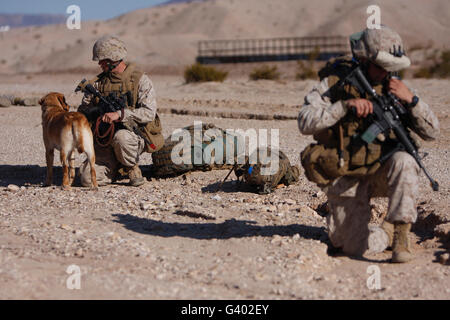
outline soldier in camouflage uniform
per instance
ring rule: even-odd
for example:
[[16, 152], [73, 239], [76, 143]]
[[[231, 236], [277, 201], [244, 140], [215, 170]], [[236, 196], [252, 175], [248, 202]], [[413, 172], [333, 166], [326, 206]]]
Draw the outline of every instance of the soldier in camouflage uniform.
[[[132, 98], [127, 104], [127, 108], [122, 111], [105, 113], [101, 118], [102, 122], [110, 124], [114, 122], [126, 123], [133, 121], [139, 125], [151, 140], [151, 148], [142, 137], [131, 131], [123, 128], [115, 132], [108, 146], [102, 146], [95, 143], [97, 180], [99, 185], [105, 185], [115, 180], [120, 168], [130, 177], [130, 186], [141, 186], [146, 181], [142, 176], [138, 163], [140, 154], [145, 151], [153, 152], [162, 147], [163, 141], [157, 109], [154, 88], [151, 81], [147, 75], [139, 70], [134, 64], [125, 62], [127, 51], [123, 42], [112, 36], [104, 36], [97, 41], [93, 48], [93, 60], [98, 62], [103, 72], [90, 82], [104, 96], [108, 96], [111, 92], [121, 94], [129, 93]], [[86, 92], [78, 111], [89, 114], [89, 108], [95, 106], [100, 102], [92, 95]], [[84, 162], [80, 169], [81, 185], [90, 185], [90, 179], [87, 166]]]
[[[365, 96], [361, 96], [349, 86], [341, 90], [336, 88], [336, 83], [346, 75], [332, 72], [324, 76], [306, 97], [298, 117], [298, 126], [301, 133], [314, 136], [318, 143], [308, 146], [302, 153], [302, 163], [308, 178], [318, 184], [327, 194], [330, 212], [327, 218], [329, 238], [335, 248], [349, 255], [360, 256], [366, 253], [375, 253], [384, 251], [387, 247], [392, 246], [392, 262], [406, 262], [413, 259], [408, 238], [411, 225], [417, 219], [416, 202], [418, 194], [419, 168], [413, 157], [405, 152], [397, 151], [382, 165], [377, 161], [381, 155], [375, 152], [375, 157], [368, 162], [368, 156], [357, 159], [358, 154], [352, 152], [351, 134], [358, 133], [358, 127], [373, 110], [373, 105]], [[344, 58], [340, 61], [356, 59], [363, 67], [363, 71], [377, 92], [389, 91], [397, 97], [409, 112], [408, 116], [413, 126], [412, 130], [424, 140], [434, 140], [439, 133], [439, 123], [429, 106], [399, 79], [389, 77], [389, 72], [397, 72], [409, 66], [411, 61], [404, 54], [402, 40], [396, 32], [384, 26], [379, 29], [367, 29], [351, 37], [353, 57]], [[340, 142], [346, 154], [345, 164], [360, 161], [359, 173], [355, 174], [350, 170], [338, 177], [325, 179], [323, 173], [319, 168], [323, 163], [313, 163], [324, 154], [333, 150], [335, 155]], [[370, 197], [389, 197], [389, 203], [387, 215], [381, 227], [369, 225], [371, 216]], [[380, 149], [370, 149], [373, 145], [368, 145], [367, 156], [371, 151]], [[377, 144], [382, 145], [384, 140], [381, 136]], [[335, 168], [339, 167], [339, 163], [334, 163]], [[352, 114], [351, 109], [355, 111], [356, 115]], [[340, 62], [334, 62], [334, 67]], [[314, 148], [317, 154], [312, 154]]]

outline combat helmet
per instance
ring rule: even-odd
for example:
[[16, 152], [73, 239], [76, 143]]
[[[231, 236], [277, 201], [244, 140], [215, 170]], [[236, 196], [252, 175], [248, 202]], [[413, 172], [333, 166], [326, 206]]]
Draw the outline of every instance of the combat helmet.
[[117, 61], [122, 60], [127, 56], [127, 50], [123, 42], [117, 38], [113, 36], [108, 35], [104, 36], [96, 41], [93, 48], [93, 61], [100, 61], [106, 59], [113, 61]]
[[389, 72], [396, 72], [409, 67], [411, 63], [409, 58], [405, 54], [405, 48], [399, 34], [388, 27], [382, 25], [379, 29], [366, 29], [362, 32], [356, 33], [350, 36], [350, 41], [352, 52], [354, 57], [367, 59]]

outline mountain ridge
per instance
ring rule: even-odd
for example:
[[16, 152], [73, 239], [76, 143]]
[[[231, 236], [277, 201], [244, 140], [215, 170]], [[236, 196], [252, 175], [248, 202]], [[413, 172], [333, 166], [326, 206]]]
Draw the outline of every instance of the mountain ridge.
[[[207, 1], [186, 1], [136, 10], [105, 21], [83, 21], [80, 30], [68, 30], [65, 25], [50, 25], [38, 27], [16, 28], [0, 33], [0, 43], [2, 50], [0, 61], [0, 72], [6, 73], [17, 72], [56, 72], [74, 70], [97, 69], [98, 67], [92, 60], [92, 47], [96, 40], [106, 34], [114, 34], [126, 43], [129, 58], [146, 69], [181, 68], [194, 62], [197, 54], [198, 41], [203, 40], [230, 39], [247, 39], [333, 35], [347, 36], [365, 28], [368, 17], [367, 6], [374, 1], [346, 0], [302, 1], [294, 0], [280, 0], [275, 3], [271, 0], [209, 0]], [[450, 3], [446, 0], [398, 0], [394, 2], [387, 0], [377, 0], [381, 10], [381, 22], [398, 31], [404, 40], [407, 47], [438, 49], [450, 48]]]
[[8, 26], [11, 28], [23, 27], [34, 26], [40, 26], [54, 24], [61, 24], [65, 22], [67, 18], [65, 15], [55, 14], [8, 14], [0, 13], [0, 26]]

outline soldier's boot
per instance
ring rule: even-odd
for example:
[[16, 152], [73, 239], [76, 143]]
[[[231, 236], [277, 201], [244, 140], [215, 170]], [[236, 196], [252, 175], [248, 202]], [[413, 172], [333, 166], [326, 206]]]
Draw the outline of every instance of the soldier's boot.
[[392, 262], [397, 263], [405, 263], [411, 261], [413, 257], [410, 247], [408, 235], [411, 228], [411, 223], [395, 223], [394, 226], [393, 250], [392, 258]]
[[130, 168], [129, 167], [128, 173], [130, 181], [129, 180], [129, 185], [131, 186], [138, 187], [144, 184], [145, 183], [145, 179], [143, 177], [140, 169], [138, 165], [136, 163], [136, 165]]
[[383, 221], [381, 228], [387, 235], [389, 240], [388, 241], [388, 248], [390, 247], [392, 248], [394, 236], [394, 224], [391, 223], [386, 221]]

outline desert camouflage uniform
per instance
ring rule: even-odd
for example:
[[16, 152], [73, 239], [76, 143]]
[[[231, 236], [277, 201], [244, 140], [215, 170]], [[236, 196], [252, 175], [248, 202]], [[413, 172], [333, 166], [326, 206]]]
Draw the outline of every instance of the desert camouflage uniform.
[[[397, 152], [387, 161], [371, 176], [360, 178], [345, 176], [336, 179], [329, 185], [323, 188], [327, 195], [329, 202], [330, 213], [327, 218], [329, 238], [335, 248], [341, 248], [344, 253], [354, 255], [360, 255], [367, 253], [382, 252], [388, 245], [388, 236], [381, 228], [368, 225], [371, 217], [371, 212], [369, 202], [371, 197], [388, 196], [389, 204], [386, 221], [393, 223], [395, 222], [414, 223], [417, 217], [416, 204], [418, 189], [418, 177], [420, 170], [413, 157], [405, 152]], [[305, 102], [299, 113], [298, 120], [298, 126], [301, 133], [307, 135], [314, 134], [337, 123], [348, 111], [343, 101], [338, 101], [332, 104], [324, 94], [328, 89], [328, 78], [324, 78], [305, 98]], [[439, 132], [439, 122], [427, 104], [419, 98], [419, 103], [410, 110], [415, 132], [424, 140], [434, 140]]]
[[[122, 167], [132, 167], [138, 163], [140, 154], [144, 151], [145, 143], [141, 137], [128, 130], [118, 130], [114, 136], [110, 146], [102, 147], [96, 144], [95, 146], [96, 152], [96, 165], [97, 181], [101, 186], [110, 183], [116, 177], [118, 170]], [[132, 119], [141, 124], [153, 121], [156, 115], [157, 107], [154, 88], [152, 82], [146, 74], [143, 74], [138, 83], [138, 96], [137, 103], [141, 106], [133, 110], [129, 109], [125, 109], [123, 122]], [[85, 161], [80, 168], [80, 175], [82, 184], [86, 185], [90, 183], [90, 176], [87, 163]], [[93, 96], [89, 94], [85, 94], [82, 100], [81, 109], [90, 107]], [[94, 87], [98, 88], [98, 84], [94, 82]]]

